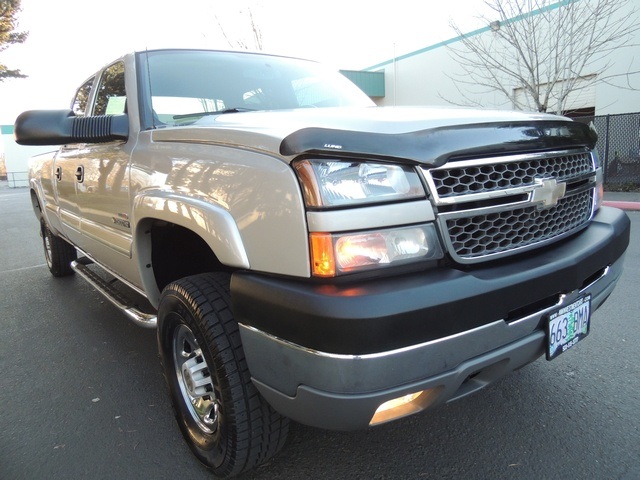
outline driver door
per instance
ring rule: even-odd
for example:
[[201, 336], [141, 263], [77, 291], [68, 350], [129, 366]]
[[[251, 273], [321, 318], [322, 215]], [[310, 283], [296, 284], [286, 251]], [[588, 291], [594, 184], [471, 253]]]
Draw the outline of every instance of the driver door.
[[[65, 236], [77, 246], [84, 249], [81, 227], [81, 216], [77, 201], [78, 176], [77, 178], [78, 168], [77, 160], [78, 152], [84, 149], [84, 144], [71, 144], [60, 147], [54, 159], [51, 178], [55, 186], [54, 191], [55, 199], [53, 203], [58, 206], [58, 213], [60, 221], [60, 226]], [[84, 116], [87, 110], [91, 91], [95, 77], [91, 77], [77, 91], [73, 101], [72, 108], [76, 116]]]
[[[129, 179], [130, 168], [129, 163], [131, 142], [115, 141], [98, 144], [87, 144], [75, 152], [74, 165], [76, 177], [76, 192], [83, 246], [86, 252], [103, 265], [124, 274], [126, 278], [131, 266], [131, 254], [132, 242]], [[126, 112], [125, 65], [121, 60], [103, 69], [95, 94], [92, 116], [121, 114]]]

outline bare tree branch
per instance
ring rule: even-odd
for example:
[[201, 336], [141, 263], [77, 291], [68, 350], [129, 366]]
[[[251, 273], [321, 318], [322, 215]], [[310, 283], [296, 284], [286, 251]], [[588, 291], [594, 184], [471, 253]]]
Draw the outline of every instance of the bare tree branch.
[[533, 108], [542, 112], [549, 110], [560, 112], [565, 110], [572, 95], [577, 91], [611, 79], [608, 73], [612, 64], [607, 59], [612, 51], [622, 48], [637, 47], [638, 43], [633, 43], [634, 34], [640, 30], [638, 13], [629, 0], [562, 0], [555, 2], [548, 0], [485, 0], [485, 4], [496, 18], [480, 17], [490, 28], [466, 34], [455, 24], [450, 25], [461, 40], [456, 46], [449, 46], [450, 52], [462, 70], [462, 74], [450, 76], [460, 92], [466, 92], [463, 98], [467, 99], [480, 93], [499, 92], [517, 109]]
[[[252, 10], [248, 7], [247, 11], [249, 31], [250, 42], [243, 34], [236, 32], [236, 36], [233, 41], [229, 36], [218, 15], [213, 15], [223, 36], [226, 41], [231, 48], [238, 48], [248, 50], [263, 50], [263, 42], [261, 30]], [[243, 15], [243, 11], [238, 12]]]

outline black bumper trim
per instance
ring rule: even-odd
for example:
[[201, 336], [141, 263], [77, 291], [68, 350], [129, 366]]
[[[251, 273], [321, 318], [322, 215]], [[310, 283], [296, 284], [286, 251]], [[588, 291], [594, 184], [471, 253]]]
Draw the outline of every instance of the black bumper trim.
[[343, 285], [321, 285], [301, 280], [284, 279], [248, 272], [238, 272], [233, 275], [231, 288], [234, 312], [238, 322], [299, 345], [329, 353], [359, 355], [391, 350], [456, 334], [508, 317], [510, 312], [552, 296], [582, 288], [593, 275], [622, 256], [629, 242], [630, 221], [624, 212], [604, 206], [585, 230], [570, 238], [546, 248], [502, 262], [467, 270], [440, 269]]

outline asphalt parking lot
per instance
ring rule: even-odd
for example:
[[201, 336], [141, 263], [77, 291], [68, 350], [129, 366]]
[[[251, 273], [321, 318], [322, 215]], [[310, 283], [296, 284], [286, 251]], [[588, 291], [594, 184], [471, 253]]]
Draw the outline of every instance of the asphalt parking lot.
[[[0, 316], [2, 323], [0, 350], [0, 479], [153, 478], [213, 478], [189, 453], [173, 419], [157, 357], [155, 332], [134, 326], [80, 278], [53, 279], [44, 263], [37, 223], [30, 206], [27, 189], [0, 189]], [[609, 301], [593, 316], [591, 333], [585, 341], [550, 363], [541, 359], [475, 395], [404, 420], [362, 432], [329, 432], [293, 424], [286, 448], [268, 464], [242, 477], [248, 479], [544, 479], [640, 479], [640, 290], [640, 212], [628, 212], [632, 220], [632, 243], [627, 253], [625, 273]]]

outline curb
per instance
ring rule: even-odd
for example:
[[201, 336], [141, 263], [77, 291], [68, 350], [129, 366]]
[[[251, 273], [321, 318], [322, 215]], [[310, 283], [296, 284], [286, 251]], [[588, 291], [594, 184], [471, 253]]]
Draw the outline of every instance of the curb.
[[602, 205], [618, 208], [623, 210], [632, 211], [640, 211], [640, 202], [622, 201], [604, 201]]

